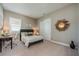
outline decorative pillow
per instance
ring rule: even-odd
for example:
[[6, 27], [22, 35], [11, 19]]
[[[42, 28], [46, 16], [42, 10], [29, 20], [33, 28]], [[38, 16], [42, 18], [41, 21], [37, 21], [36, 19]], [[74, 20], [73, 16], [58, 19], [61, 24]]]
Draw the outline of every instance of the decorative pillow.
[[32, 36], [34, 34], [27, 34], [27, 36]]
[[33, 34], [33, 32], [22, 32], [21, 35], [24, 36], [32, 36]]
[[26, 35], [31, 36], [33, 35], [33, 32], [27, 32], [29, 33]]
[[25, 36], [28, 36], [28, 33], [25, 33]]
[[27, 36], [27, 33], [26, 32], [22, 32], [21, 35], [23, 36]]

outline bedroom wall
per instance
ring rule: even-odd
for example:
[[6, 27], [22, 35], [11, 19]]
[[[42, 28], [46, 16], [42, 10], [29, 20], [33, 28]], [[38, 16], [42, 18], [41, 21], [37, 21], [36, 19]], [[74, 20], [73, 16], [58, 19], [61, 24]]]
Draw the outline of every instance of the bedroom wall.
[[[76, 10], [77, 6], [76, 8], [77, 5], [75, 4], [71, 4], [73, 5], [70, 5], [55, 11], [56, 12], [53, 12], [50, 14], [43, 17], [38, 20], [38, 25], [39, 27], [39, 23], [44, 20], [49, 19], [47, 18], [51, 19], [51, 23], [52, 29], [51, 27], [52, 32], [51, 30], [52, 34], [51, 35], [52, 39], [50, 40], [63, 43], [67, 45], [69, 44], [71, 40], [72, 40], [76, 41], [77, 37], [76, 34], [77, 36], [76, 29], [76, 23], [77, 25], [76, 18], [76, 12], [77, 8]], [[69, 21], [70, 22], [70, 26], [66, 31], [60, 32], [57, 30], [56, 31], [55, 25], [57, 21], [58, 20], [62, 20], [60, 19], [65, 19]]]
[[4, 24], [5, 22], [6, 26], [9, 26], [9, 17], [13, 17], [16, 18], [21, 19], [22, 22], [21, 27], [22, 28], [26, 28], [26, 24], [31, 24], [32, 26], [36, 26], [36, 20], [32, 18], [26, 16], [16, 13], [6, 10], [5, 9], [3, 15], [4, 13]]
[[77, 15], [77, 38], [78, 50], [78, 56], [79, 54], [79, 5], [78, 3]]

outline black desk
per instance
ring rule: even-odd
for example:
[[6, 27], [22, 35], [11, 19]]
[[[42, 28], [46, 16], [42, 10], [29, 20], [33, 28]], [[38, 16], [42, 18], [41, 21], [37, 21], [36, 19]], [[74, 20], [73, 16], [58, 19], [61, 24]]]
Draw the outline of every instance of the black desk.
[[12, 48], [12, 37], [0, 37], [0, 52], [2, 52], [2, 42], [7, 41], [9, 41], [10, 39], [11, 43], [11, 50]]

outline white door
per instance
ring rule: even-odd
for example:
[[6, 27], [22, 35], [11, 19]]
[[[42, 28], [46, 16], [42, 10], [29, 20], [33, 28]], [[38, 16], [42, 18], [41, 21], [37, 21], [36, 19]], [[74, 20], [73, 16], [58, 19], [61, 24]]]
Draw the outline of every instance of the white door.
[[45, 19], [47, 20], [40, 21], [40, 31], [41, 35], [43, 35], [46, 40], [51, 40], [51, 19]]

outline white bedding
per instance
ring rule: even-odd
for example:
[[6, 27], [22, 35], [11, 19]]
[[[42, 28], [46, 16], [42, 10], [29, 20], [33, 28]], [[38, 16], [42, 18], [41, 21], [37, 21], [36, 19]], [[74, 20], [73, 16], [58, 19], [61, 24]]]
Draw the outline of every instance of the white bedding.
[[43, 38], [43, 37], [39, 35], [40, 36], [22, 36], [21, 40], [24, 42], [27, 47], [28, 47], [28, 46], [30, 42], [34, 42], [40, 40], [44, 39]]

